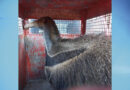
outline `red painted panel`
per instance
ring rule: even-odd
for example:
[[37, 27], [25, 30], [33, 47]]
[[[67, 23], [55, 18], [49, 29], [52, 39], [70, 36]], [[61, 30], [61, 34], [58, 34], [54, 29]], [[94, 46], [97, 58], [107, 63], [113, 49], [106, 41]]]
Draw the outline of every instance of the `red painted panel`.
[[24, 6], [32, 8], [34, 7], [38, 8], [42, 8], [55, 9], [80, 9], [87, 8], [88, 5], [94, 2], [101, 1], [99, 0], [20, 0], [19, 4], [20, 2], [20, 4], [24, 4]]
[[[80, 20], [80, 11], [76, 10], [71, 10], [57, 9], [46, 9], [37, 8], [33, 9], [25, 9], [23, 13], [19, 11], [19, 17], [21, 17], [25, 19], [32, 19], [30, 18], [35, 19], [39, 19], [41, 17], [48, 16], [54, 19], [58, 19], [69, 20]], [[22, 10], [21, 7], [20, 10]]]
[[[20, 0], [19, 7], [19, 17], [21, 17], [25, 19], [26, 18], [32, 18], [37, 19], [44, 16], [49, 16], [53, 18], [53, 19], [72, 20], [80, 20], [82, 16], [87, 17], [87, 19], [90, 18], [91, 18], [108, 13], [112, 12], [111, 11], [111, 0]], [[84, 13], [84, 15], [81, 14]]]
[[104, 15], [110, 13], [111, 13], [111, 6], [112, 8], [111, 4], [111, 0], [107, 0], [103, 1], [105, 0], [99, 0], [101, 1], [95, 4], [90, 8], [88, 8], [87, 13], [86, 15], [87, 19], [95, 17], [102, 15]]

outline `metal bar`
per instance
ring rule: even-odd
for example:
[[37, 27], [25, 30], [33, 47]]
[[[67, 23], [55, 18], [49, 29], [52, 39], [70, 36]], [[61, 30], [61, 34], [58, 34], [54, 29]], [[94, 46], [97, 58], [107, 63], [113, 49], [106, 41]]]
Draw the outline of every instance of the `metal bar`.
[[83, 18], [81, 20], [81, 35], [85, 35], [86, 29], [86, 20], [87, 19]]

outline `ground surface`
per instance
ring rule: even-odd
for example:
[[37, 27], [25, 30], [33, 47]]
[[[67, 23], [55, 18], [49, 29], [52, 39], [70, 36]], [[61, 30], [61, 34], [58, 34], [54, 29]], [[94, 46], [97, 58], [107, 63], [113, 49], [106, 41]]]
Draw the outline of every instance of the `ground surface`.
[[44, 80], [32, 80], [34, 81], [29, 81], [24, 89], [25, 90], [54, 90], [50, 84], [50, 83]]

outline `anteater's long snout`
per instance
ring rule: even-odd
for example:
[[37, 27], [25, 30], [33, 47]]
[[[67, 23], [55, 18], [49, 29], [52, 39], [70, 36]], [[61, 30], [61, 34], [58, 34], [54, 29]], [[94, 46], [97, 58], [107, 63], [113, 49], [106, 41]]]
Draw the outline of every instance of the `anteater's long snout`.
[[38, 25], [36, 21], [32, 22], [30, 22], [24, 25], [24, 29], [26, 30], [33, 27], [38, 27]]

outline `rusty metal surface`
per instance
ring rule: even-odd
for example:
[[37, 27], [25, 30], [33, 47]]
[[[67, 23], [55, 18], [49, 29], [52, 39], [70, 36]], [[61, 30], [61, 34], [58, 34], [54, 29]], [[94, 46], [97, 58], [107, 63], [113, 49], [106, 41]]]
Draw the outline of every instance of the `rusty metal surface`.
[[23, 90], [22, 89], [26, 84], [26, 77], [27, 79], [26, 74], [26, 68], [27, 70], [26, 65], [27, 65], [26, 62], [26, 55], [24, 41], [24, 35], [19, 35], [19, 44], [18, 42], [19, 46], [19, 90]]
[[42, 35], [38, 34], [30, 34], [26, 35], [25, 39], [27, 56], [26, 58], [27, 62], [27, 79], [29, 80], [40, 79], [44, 76], [42, 76], [43, 69], [44, 71], [45, 57], [45, 50], [44, 43]]
[[20, 0], [19, 5], [19, 17], [21, 17], [25, 19], [28, 18], [32, 18], [37, 19], [44, 16], [49, 16], [53, 18], [54, 19], [59, 19], [68, 20], [66, 19], [75, 20], [79, 20], [83, 18], [81, 17], [89, 18], [101, 15], [108, 13], [112, 12], [111, 11], [111, 0]]
[[94, 2], [101, 1], [99, 0], [18, 0], [21, 2], [19, 3], [24, 3], [25, 5], [25, 3], [29, 4], [28, 7], [31, 7], [32, 4], [32, 7], [35, 6], [42, 8], [49, 8], [64, 9], [74, 9], [72, 8], [77, 9], [81, 9], [82, 8], [83, 9], [89, 7], [87, 6]]

